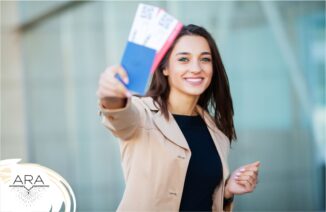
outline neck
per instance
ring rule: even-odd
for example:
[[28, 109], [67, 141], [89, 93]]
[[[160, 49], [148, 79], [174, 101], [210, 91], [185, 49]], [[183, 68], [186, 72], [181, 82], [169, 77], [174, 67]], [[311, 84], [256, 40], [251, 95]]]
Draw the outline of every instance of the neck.
[[168, 101], [168, 109], [171, 113], [175, 114], [184, 115], [195, 115], [197, 114], [196, 109], [196, 107], [199, 97], [194, 96], [178, 95], [171, 95], [171, 93], [170, 93]]

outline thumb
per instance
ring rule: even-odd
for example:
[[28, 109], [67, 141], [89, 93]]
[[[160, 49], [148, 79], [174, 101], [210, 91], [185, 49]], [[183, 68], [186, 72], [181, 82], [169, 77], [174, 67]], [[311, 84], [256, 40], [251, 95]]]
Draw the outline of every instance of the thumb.
[[260, 165], [260, 161], [258, 161], [245, 165], [245, 167], [259, 167]]
[[252, 165], [258, 167], [260, 166], [260, 161], [257, 161], [251, 164]]

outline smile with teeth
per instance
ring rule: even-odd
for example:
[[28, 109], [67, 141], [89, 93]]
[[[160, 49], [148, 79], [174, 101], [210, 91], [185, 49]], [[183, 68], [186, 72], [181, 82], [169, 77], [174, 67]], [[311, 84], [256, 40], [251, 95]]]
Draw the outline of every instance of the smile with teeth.
[[201, 84], [204, 79], [205, 78], [197, 77], [195, 78], [184, 78], [186, 82], [187, 82], [192, 85], [197, 85]]

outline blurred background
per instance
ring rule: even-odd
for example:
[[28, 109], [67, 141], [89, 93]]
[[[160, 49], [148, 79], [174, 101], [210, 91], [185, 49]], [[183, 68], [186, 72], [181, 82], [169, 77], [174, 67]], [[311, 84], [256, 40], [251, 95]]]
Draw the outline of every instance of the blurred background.
[[[78, 211], [112, 211], [116, 209], [122, 196], [124, 187], [118, 142], [101, 124], [97, 103], [96, 92], [99, 75], [108, 65], [119, 64], [139, 1], [1, 1], [1, 159], [22, 158], [24, 162], [39, 163], [60, 173], [71, 185], [76, 195]], [[164, 1], [146, 2], [164, 8], [185, 24], [193, 23], [204, 26], [211, 32], [219, 47], [229, 78], [235, 109], [235, 124], [239, 139], [233, 143], [229, 161], [231, 169], [257, 160], [261, 161], [260, 181], [255, 192], [235, 198], [235, 211], [325, 211], [325, 146], [326, 119], [325, 84], [325, 1], [232, 1], [228, 2]]]

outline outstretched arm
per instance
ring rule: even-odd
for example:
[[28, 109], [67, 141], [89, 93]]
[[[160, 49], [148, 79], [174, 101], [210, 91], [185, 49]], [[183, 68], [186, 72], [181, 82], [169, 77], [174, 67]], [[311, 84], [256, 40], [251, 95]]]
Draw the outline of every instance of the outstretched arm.
[[121, 82], [115, 77], [118, 73], [123, 80], [127, 85], [128, 81], [128, 77], [126, 71], [120, 66], [111, 66], [104, 71], [100, 76], [98, 88], [97, 93], [99, 100], [99, 104], [100, 112], [104, 126], [108, 128], [113, 134], [123, 140], [127, 140], [129, 138], [135, 133], [137, 126], [139, 122], [139, 113], [135, 105], [132, 104], [131, 95], [122, 82]]

